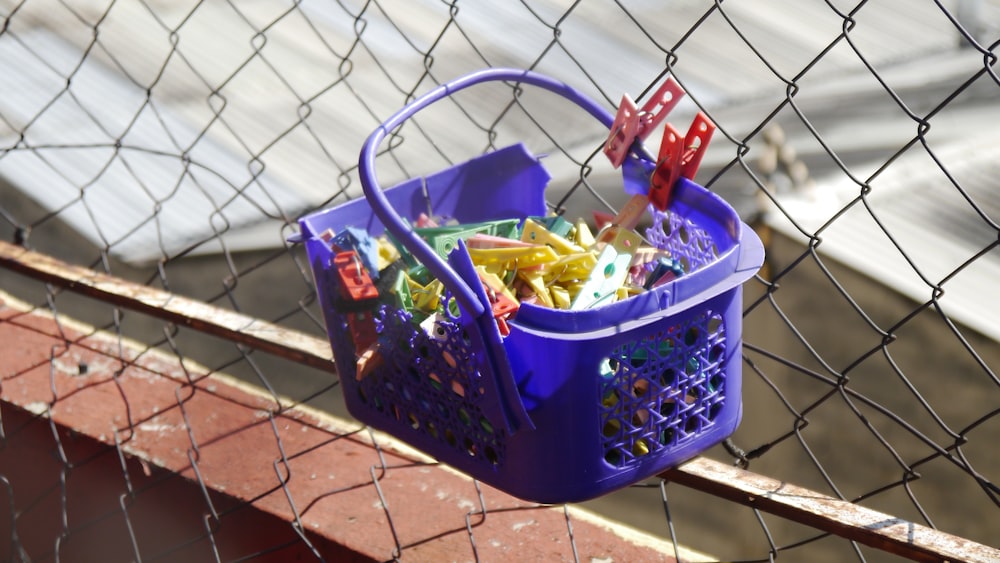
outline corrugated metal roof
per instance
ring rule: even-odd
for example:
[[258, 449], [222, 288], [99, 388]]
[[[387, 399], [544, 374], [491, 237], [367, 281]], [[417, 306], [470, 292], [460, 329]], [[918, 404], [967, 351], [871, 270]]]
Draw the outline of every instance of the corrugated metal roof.
[[[284, 189], [267, 171], [254, 180], [246, 159], [211, 137], [202, 138], [188, 148], [178, 145], [177, 140], [196, 139], [199, 133], [169, 107], [160, 107], [155, 102], [143, 107], [146, 93], [123, 77], [90, 59], [75, 73], [71, 87], [60, 94], [66, 80], [36, 59], [33, 53], [43, 53], [45, 62], [61, 69], [80, 61], [81, 51], [42, 27], [18, 34], [20, 39], [31, 46], [31, 52], [15, 41], [0, 41], [0, 105], [6, 121], [14, 126], [0, 129], [0, 139], [11, 148], [0, 162], [0, 176], [23, 191], [99, 246], [112, 245], [115, 254], [125, 260], [139, 262], [160, 256], [161, 251], [175, 252], [210, 235], [212, 231], [250, 224], [304, 208], [306, 200], [294, 190]], [[170, 154], [187, 153], [188, 162]], [[18, 138], [21, 127], [25, 132], [23, 141]], [[113, 146], [121, 136], [121, 148]]]
[[[237, 237], [245, 247], [280, 245], [279, 229], [265, 218], [298, 213], [324, 202], [343, 188], [354, 197], [361, 191], [351, 174], [361, 142], [381, 119], [400, 107], [430, 64], [435, 80], [445, 80], [486, 65], [531, 66], [574, 84], [614, 103], [622, 92], [638, 93], [662, 69], [665, 48], [680, 40], [711, 3], [642, 1], [626, 6], [661, 42], [658, 48], [612, 3], [583, 2], [559, 24], [558, 38], [549, 27], [566, 11], [565, 3], [554, 0], [531, 2], [532, 14], [521, 3], [475, 2], [460, 4], [456, 13], [437, 0], [382, 2], [354, 15], [343, 5], [298, 4], [292, 7], [261, 0], [236, 3], [150, 2], [77, 5], [34, 0], [23, 4], [0, 39], [0, 113], [10, 125], [0, 130], [5, 147], [21, 147], [0, 157], [0, 175], [102, 247], [124, 260], [142, 262], [174, 253], [223, 229], [237, 230], [265, 222], [266, 234]], [[685, 39], [677, 68], [690, 92], [706, 105], [728, 105], [757, 95], [782, 83], [753, 54], [718, 12]], [[726, 13], [780, 73], [793, 75], [840, 33], [845, 22], [821, 2], [727, 2]], [[851, 38], [874, 64], [953, 46], [956, 34], [934, 6], [901, 2], [868, 3]], [[828, 74], [865, 71], [845, 45], [823, 58]], [[405, 167], [448, 162], [432, 147], [412, 151], [392, 178], [401, 179]], [[458, 131], [452, 138], [434, 139], [444, 154], [467, 149], [468, 139]], [[575, 120], [575, 109], [554, 105], [550, 113], [555, 120]], [[577, 62], [599, 83], [603, 93], [582, 79]], [[469, 97], [468, 104], [490, 107], [493, 98]], [[150, 150], [115, 149], [114, 143], [126, 130], [122, 145]], [[99, 20], [98, 43], [84, 56]], [[573, 178], [578, 171], [556, 167], [556, 172]], [[416, 87], [418, 94], [432, 86], [427, 79]], [[505, 139], [531, 134], [514, 129]]]
[[[992, 338], [1000, 341], [1000, 300], [995, 298], [1000, 278], [1000, 248], [993, 248], [998, 239], [1000, 218], [1000, 164], [996, 147], [1000, 146], [1000, 131], [980, 128], [981, 134], [942, 146], [929, 145], [958, 185], [953, 184], [927, 152], [918, 144], [869, 182], [870, 193], [860, 202], [861, 187], [842, 174], [818, 182], [810, 191], [779, 195], [779, 203], [804, 231], [820, 236], [819, 252], [845, 264], [921, 303], [931, 300], [939, 286], [944, 292], [937, 301], [948, 316]], [[783, 213], [774, 210], [768, 216], [771, 224], [798, 241], [805, 238]], [[965, 118], [1000, 123], [1000, 106], [972, 109]], [[849, 209], [824, 228], [825, 224], [845, 207]]]

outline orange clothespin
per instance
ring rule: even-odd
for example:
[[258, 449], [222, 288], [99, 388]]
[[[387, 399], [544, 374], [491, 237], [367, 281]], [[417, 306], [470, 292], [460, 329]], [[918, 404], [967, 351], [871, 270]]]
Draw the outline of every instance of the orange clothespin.
[[673, 187], [678, 178], [682, 176], [691, 179], [695, 176], [711, 137], [716, 127], [704, 113], [698, 112], [686, 135], [682, 137], [676, 129], [669, 124], [666, 125], [657, 161], [657, 165], [652, 175], [649, 193], [649, 199], [657, 209], [663, 210], [667, 208]]
[[639, 109], [627, 93], [623, 96], [603, 151], [616, 169], [620, 167], [635, 140], [644, 140], [665, 118], [681, 99], [685, 93], [671, 76]]

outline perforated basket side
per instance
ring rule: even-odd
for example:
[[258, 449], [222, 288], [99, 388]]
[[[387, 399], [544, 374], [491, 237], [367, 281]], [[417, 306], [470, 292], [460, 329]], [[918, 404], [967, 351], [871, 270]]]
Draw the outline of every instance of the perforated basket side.
[[727, 345], [725, 324], [721, 314], [706, 308], [692, 318], [657, 331], [640, 339], [624, 343], [614, 349], [603, 362], [599, 381], [601, 401], [600, 405], [604, 458], [613, 467], [626, 467], [641, 462], [645, 457], [666, 454], [677, 447], [696, 440], [707, 431], [711, 431], [728, 400], [724, 359]]
[[409, 313], [383, 306], [376, 317], [384, 352], [381, 365], [349, 387], [356, 388], [357, 396], [349, 398], [353, 405], [352, 414], [374, 426], [388, 431], [445, 461], [463, 460], [465, 466], [474, 465], [485, 472], [505, 464], [506, 432], [491, 422], [482, 407], [487, 391], [483, 370], [485, 363], [466, 329], [455, 321], [444, 318], [437, 319], [430, 334], [413, 324]]

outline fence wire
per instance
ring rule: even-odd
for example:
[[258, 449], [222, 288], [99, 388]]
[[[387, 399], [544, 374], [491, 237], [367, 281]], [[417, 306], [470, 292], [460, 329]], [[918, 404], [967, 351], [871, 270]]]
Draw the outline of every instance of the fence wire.
[[[1000, 3], [991, 0], [842, 2], [688, 1], [489, 2], [312, 0], [295, 2], [22, 0], [1, 2], [0, 57], [0, 237], [36, 251], [325, 338], [307, 259], [290, 239], [301, 215], [360, 196], [356, 156], [363, 141], [388, 116], [434, 86], [486, 66], [529, 68], [559, 78], [614, 109], [625, 92], [641, 102], [670, 74], [689, 94], [669, 119], [682, 127], [701, 109], [719, 127], [697, 180], [729, 200], [766, 241], [766, 267], [745, 289], [744, 416], [731, 444], [708, 455], [748, 466], [754, 471], [989, 545], [998, 546], [1000, 392], [996, 281], [1000, 268], [996, 153], [1000, 92], [996, 50], [1000, 40]], [[424, 112], [390, 137], [377, 159], [386, 186], [516, 142], [527, 143], [554, 177], [546, 196], [552, 209], [573, 218], [617, 209], [626, 199], [600, 149], [608, 131], [544, 93], [498, 85], [459, 95]], [[724, 560], [894, 560], [894, 556], [680, 487], [656, 481], [588, 503], [591, 508]], [[0, 288], [51, 311], [241, 377], [273, 395], [344, 415], [336, 376], [172, 324], [166, 324], [0, 270]], [[66, 469], [36, 501], [68, 502], [64, 478], [80, 465], [65, 456], [65, 439], [54, 429], [51, 450]], [[87, 534], [64, 521], [62, 533], [47, 554], [13, 553], [12, 559], [58, 558], [60, 540]], [[220, 516], [206, 491], [201, 527], [210, 539]], [[21, 494], [1, 469], [15, 522]], [[397, 537], [391, 558], [407, 559], [409, 545]], [[310, 542], [302, 533], [261, 551]], [[473, 557], [480, 559], [472, 519], [466, 520]], [[396, 506], [382, 502], [390, 525], [399, 524]], [[568, 512], [566, 537], [579, 558]], [[290, 463], [282, 451], [274, 472]]]

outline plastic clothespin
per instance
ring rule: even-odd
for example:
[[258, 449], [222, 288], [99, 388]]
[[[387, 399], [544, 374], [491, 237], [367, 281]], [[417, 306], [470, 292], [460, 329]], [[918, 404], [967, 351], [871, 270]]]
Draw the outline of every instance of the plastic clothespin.
[[433, 279], [425, 286], [421, 286], [416, 282], [410, 287], [410, 291], [414, 304], [415, 309], [430, 314], [436, 311], [439, 308], [443, 286], [441, 280]]
[[[543, 306], [551, 308], [555, 306], [548, 288], [539, 272], [519, 269], [516, 275], [523, 283], [522, 289], [527, 288], [537, 298], [537, 302]], [[520, 302], [527, 302], [523, 297]]]
[[[631, 197], [625, 204], [611, 222], [611, 225], [625, 229], [633, 230], [637, 225], [649, 206], [650, 201], [649, 196], [642, 194], [638, 194]], [[603, 241], [604, 234], [599, 232], [598, 241]]]
[[495, 274], [491, 274], [478, 270], [479, 277], [482, 282], [491, 305], [492, 314], [497, 323], [500, 332], [502, 336], [506, 336], [510, 334], [510, 328], [506, 321], [510, 316], [518, 310], [519, 304], [508, 296], [506, 288]]
[[373, 346], [377, 341], [377, 332], [373, 315], [370, 311], [356, 311], [346, 313], [345, 317], [355, 346], [356, 354], [360, 356], [362, 352]]
[[636, 138], [643, 140], [661, 123], [683, 97], [685, 93], [678, 83], [670, 76], [646, 102], [639, 111], [639, 125]]
[[425, 213], [420, 213], [415, 221], [415, 226], [419, 228], [432, 227], [436, 227], [440, 226], [437, 220], [429, 216]]
[[400, 271], [391, 290], [395, 298], [395, 302], [397, 307], [413, 315], [414, 305], [412, 296], [410, 292], [410, 282], [405, 271]]
[[[650, 203], [650, 195], [644, 194], [635, 194], [623, 206], [617, 215], [612, 218], [610, 222], [600, 230], [596, 238], [596, 242], [604, 243], [617, 235], [617, 233], [623, 230], [634, 230], [638, 224], [648, 208]], [[671, 127], [668, 123], [667, 128]]]
[[633, 231], [625, 229], [614, 229], [614, 234], [607, 241], [606, 245], [598, 256], [596, 265], [571, 304], [571, 309], [579, 310], [588, 308], [608, 300], [614, 301], [617, 297], [617, 290], [621, 287], [629, 272], [629, 267], [634, 253], [638, 250], [641, 243], [641, 237]]
[[643, 284], [643, 288], [649, 290], [660, 286], [671, 281], [684, 274], [683, 266], [676, 260], [672, 258], [662, 257], [658, 259], [652, 271]]
[[639, 126], [639, 119], [638, 108], [629, 96], [623, 95], [603, 151], [616, 169], [621, 166], [636, 137]]
[[378, 269], [380, 273], [387, 267], [401, 259], [401, 255], [397, 248], [384, 236], [376, 239], [378, 262]]
[[636, 286], [644, 286], [653, 270], [661, 259], [670, 259], [672, 254], [668, 251], [643, 245], [634, 255], [630, 266], [629, 283]]
[[355, 377], [357, 381], [360, 381], [372, 373], [383, 364], [383, 358], [380, 352], [380, 343], [377, 341], [368, 347], [360, 354], [356, 358], [356, 372]]
[[679, 177], [693, 179], [697, 172], [712, 135], [716, 127], [704, 113], [699, 112], [694, 119], [685, 136], [681, 137], [678, 131], [669, 124], [666, 125], [655, 169], [652, 174], [649, 195], [650, 202], [661, 211], [667, 209], [673, 187]]
[[569, 309], [571, 306], [571, 302], [569, 290], [559, 285], [552, 285], [549, 289], [555, 307], [559, 309]]
[[703, 112], [699, 112], [695, 117], [685, 136], [685, 151], [682, 162], [681, 176], [693, 180], [697, 173], [705, 153], [716, 128], [716, 125]]
[[511, 270], [516, 263], [519, 271], [531, 267], [553, 262], [558, 259], [558, 255], [553, 248], [544, 244], [534, 244], [528, 247], [518, 248], [503, 248], [483, 249], [469, 248], [469, 254], [475, 264], [489, 266], [503, 265], [504, 269]]
[[574, 241], [579, 247], [588, 248], [595, 243], [595, 239], [589, 227], [584, 220], [581, 218], [575, 222], [575, 239]]
[[616, 169], [620, 167], [635, 140], [644, 140], [672, 110], [684, 95], [683, 90], [671, 76], [644, 104], [641, 108], [637, 108], [636, 104], [627, 94], [623, 96], [603, 151]]
[[379, 247], [377, 241], [368, 234], [365, 230], [350, 226], [348, 226], [332, 238], [331, 243], [341, 251], [351, 250], [355, 251], [372, 279], [379, 279]]
[[560, 215], [552, 215], [550, 216], [533, 216], [528, 218], [536, 223], [541, 225], [550, 232], [561, 237], [568, 238], [574, 227], [575, 226]]
[[341, 298], [348, 301], [359, 302], [377, 299], [378, 292], [369, 275], [363, 266], [357, 252], [352, 250], [337, 253], [334, 258], [333, 264], [339, 278]]
[[532, 246], [532, 244], [515, 239], [491, 235], [483, 233], [478, 233], [465, 240], [467, 248], [483, 249], [504, 248], [522, 248]]
[[610, 213], [595, 210], [591, 212], [597, 229], [599, 231], [612, 222], [614, 218], [614, 215]]
[[413, 230], [430, 245], [439, 256], [446, 258], [455, 247], [459, 239], [466, 240], [480, 231], [474, 227], [466, 228], [458, 228], [451, 226], [439, 227], [417, 228]]
[[546, 265], [542, 268], [542, 274], [547, 283], [561, 283], [581, 279], [586, 279], [595, 266], [597, 261], [597, 254], [593, 251], [571, 254], [562, 256], [552, 264]]
[[487, 289], [487, 295], [491, 291], [505, 295], [510, 300], [516, 302], [516, 298], [509, 288], [505, 284], [501, 278], [496, 274], [488, 271], [483, 267], [477, 266], [476, 269], [479, 277]]
[[566, 254], [581, 253], [584, 249], [571, 242], [562, 236], [551, 232], [541, 225], [529, 218], [525, 219], [520, 241], [536, 244], [544, 244], [550, 246], [557, 252], [564, 255]]
[[413, 230], [430, 245], [438, 254], [444, 258], [454, 249], [459, 239], [466, 240], [478, 234], [484, 234], [489, 236], [509, 238], [516, 237], [518, 221], [517, 219], [511, 219], [468, 224], [450, 225], [435, 227], [417, 228]]
[[319, 238], [325, 242], [325, 243], [330, 244], [335, 237], [335, 233], [332, 228], [328, 228], [321, 233], [320, 232]]
[[665, 210], [668, 205], [673, 185], [679, 176], [681, 168], [680, 161], [683, 154], [683, 147], [684, 139], [674, 127], [668, 123], [665, 127], [657, 160], [657, 164], [652, 174], [648, 196], [650, 202], [659, 210]]
[[344, 315], [355, 346], [356, 353], [360, 353], [374, 344], [377, 338], [377, 333], [372, 312], [378, 297], [378, 291], [362, 265], [360, 259], [354, 250], [337, 253], [334, 258], [334, 264], [340, 284], [340, 297], [346, 303]]

